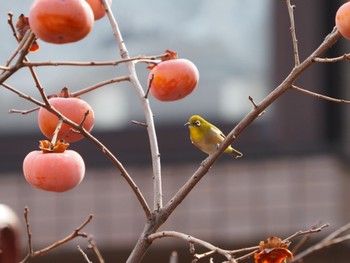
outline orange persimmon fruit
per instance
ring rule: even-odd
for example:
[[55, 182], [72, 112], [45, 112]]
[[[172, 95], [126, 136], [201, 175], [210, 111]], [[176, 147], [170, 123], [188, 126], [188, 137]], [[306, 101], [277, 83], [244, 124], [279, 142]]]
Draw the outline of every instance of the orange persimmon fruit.
[[293, 254], [288, 249], [289, 244], [288, 243], [281, 240], [281, 238], [275, 236], [271, 236], [264, 241], [259, 242], [259, 251], [254, 254], [255, 263], [285, 263], [287, 258], [293, 259]]
[[59, 141], [59, 145], [55, 145], [52, 150], [48, 149], [50, 145], [50, 141], [40, 141], [40, 148], [43, 150], [35, 150], [29, 153], [25, 158], [23, 162], [23, 173], [25, 178], [29, 184], [35, 187], [46, 191], [59, 192], [65, 192], [79, 185], [83, 179], [85, 174], [85, 164], [81, 156], [76, 151], [70, 150], [66, 150], [69, 144]]
[[[62, 97], [54, 97], [49, 99], [50, 104], [58, 111], [66, 117], [72, 121], [77, 124], [83, 123], [83, 127], [88, 131], [92, 130], [94, 123], [94, 113], [92, 107], [88, 103], [83, 100], [79, 98], [71, 97], [66, 98]], [[44, 108], [40, 108], [38, 114], [38, 124], [41, 131], [47, 138], [52, 139], [54, 133], [58, 123], [59, 119], [56, 115], [50, 112]], [[75, 142], [84, 138], [84, 136], [78, 132], [73, 130], [69, 124], [63, 123], [59, 131], [57, 138], [65, 140], [67, 142]]]
[[35, 0], [30, 9], [29, 14], [29, 23], [32, 30], [38, 38], [46, 42], [57, 44], [61, 44], [79, 41], [85, 37], [92, 30], [94, 22], [94, 15], [90, 6], [85, 0]]
[[338, 30], [344, 38], [349, 39], [350, 41], [350, 2], [346, 2], [338, 8], [335, 18], [336, 26]]
[[170, 51], [165, 51], [170, 55], [159, 63], [152, 67], [151, 66], [151, 71], [148, 76], [148, 85], [150, 89], [150, 93], [156, 98], [161, 101], [173, 101], [181, 99], [189, 95], [196, 87], [198, 83], [199, 79], [199, 73], [197, 68], [194, 63], [187, 59], [180, 59], [176, 58], [176, 52]]

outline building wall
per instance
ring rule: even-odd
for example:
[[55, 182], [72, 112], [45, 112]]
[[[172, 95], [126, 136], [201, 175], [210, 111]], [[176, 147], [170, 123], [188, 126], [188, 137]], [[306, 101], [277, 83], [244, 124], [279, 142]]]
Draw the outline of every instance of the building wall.
[[[218, 161], [178, 208], [161, 229], [178, 231], [215, 243], [223, 244], [230, 249], [240, 248], [234, 245], [243, 243], [254, 245], [272, 235], [286, 237], [300, 230], [308, 229], [318, 222], [331, 223], [330, 227], [319, 234], [315, 234], [315, 238], [320, 238], [349, 221], [350, 217], [347, 208], [349, 177], [341, 162], [332, 155], [316, 155], [302, 158], [297, 157], [249, 161], [228, 159], [224, 157]], [[78, 188], [65, 193], [57, 194], [36, 189], [28, 185], [21, 174], [8, 174], [0, 177], [0, 200], [14, 209], [21, 220], [22, 232], [22, 243], [25, 248], [27, 240], [24, 221], [22, 217], [24, 207], [28, 205], [30, 212], [29, 217], [33, 238], [34, 247], [38, 249], [54, 242], [68, 235], [90, 215], [94, 214], [93, 220], [84, 230], [95, 239], [101, 249], [130, 249], [136, 241], [143, 228], [145, 220], [143, 212], [134, 195], [116, 169], [88, 169], [85, 178]], [[179, 165], [167, 165], [163, 167], [163, 182], [164, 202], [170, 199], [196, 169], [199, 163], [190, 163]], [[152, 207], [152, 172], [148, 166], [134, 167], [126, 167]], [[170, 239], [154, 242], [156, 248], [168, 248], [180, 242]], [[86, 245], [86, 241], [78, 239], [64, 247], [62, 251], [75, 249], [74, 244]]]

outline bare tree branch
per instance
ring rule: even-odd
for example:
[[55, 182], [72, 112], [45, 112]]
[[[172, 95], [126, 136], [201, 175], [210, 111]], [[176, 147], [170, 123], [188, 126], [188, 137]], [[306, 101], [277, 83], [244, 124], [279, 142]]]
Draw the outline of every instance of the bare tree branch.
[[350, 101], [342, 99], [338, 99], [323, 95], [313, 92], [303, 89], [295, 85], [292, 85], [291, 88], [292, 89], [305, 94], [321, 99], [322, 99], [333, 102], [337, 103], [350, 104]]
[[348, 223], [333, 232], [325, 238], [316, 244], [310, 247], [304, 251], [300, 253], [295, 256], [293, 261], [291, 262], [297, 262], [308, 255], [329, 246], [340, 243], [345, 241], [350, 240], [350, 234], [347, 234], [339, 237], [339, 234], [340, 235], [349, 230], [350, 230], [350, 223]]
[[99, 261], [99, 263], [105, 263], [104, 259], [103, 259], [102, 255], [99, 250], [95, 242], [91, 236], [88, 239], [89, 244], [89, 248], [92, 249], [94, 253], [97, 257]]
[[201, 258], [208, 256], [214, 253], [217, 253], [222, 255], [226, 257], [227, 260], [231, 263], [236, 263], [236, 261], [232, 256], [230, 252], [230, 251], [222, 249], [211, 244], [207, 242], [189, 235], [188, 235], [174, 231], [163, 231], [152, 234], [151, 233], [148, 237], [148, 242], [152, 242], [157, 239], [167, 237], [172, 237], [184, 240], [190, 244], [196, 244], [204, 247], [208, 249], [209, 251], [208, 253], [204, 254], [199, 254], [201, 255], [194, 254], [194, 258], [198, 259]]
[[[126, 64], [130, 74], [130, 81], [132, 85], [136, 91], [140, 99], [144, 112], [146, 120], [147, 126], [148, 135], [150, 144], [152, 161], [153, 170], [154, 194], [154, 199], [153, 210], [158, 211], [162, 208], [163, 204], [162, 200], [163, 198], [162, 190], [161, 169], [160, 156], [158, 144], [152, 112], [147, 98], [145, 98], [145, 93], [138, 79], [134, 61], [130, 61], [126, 63]], [[129, 59], [129, 53], [126, 47], [121, 33], [118, 25], [108, 3], [106, 0], [102, 0], [106, 10], [111, 26], [113, 30], [116, 41], [119, 47], [121, 57], [124, 59]]]
[[[80, 67], [91, 66], [117, 66], [121, 64], [133, 61], [137, 62], [152, 63], [156, 62], [158, 60], [167, 56], [169, 55], [167, 53], [163, 53], [163, 54], [151, 56], [139, 56], [127, 58], [119, 60], [111, 61], [93, 61], [87, 62], [65, 61], [54, 61], [32, 62], [23, 62], [22, 67], [41, 67], [54, 66], [52, 67], [61, 66], [76, 66]], [[7, 68], [4, 69], [8, 70]]]
[[33, 250], [32, 245], [32, 233], [31, 233], [29, 224], [28, 215], [29, 210], [27, 207], [25, 210], [25, 219], [27, 228], [28, 240], [29, 251], [27, 255], [20, 263], [24, 263], [27, 262], [32, 258], [40, 256], [49, 252], [64, 244], [69, 242], [77, 237], [80, 237], [87, 238], [87, 234], [80, 231], [92, 220], [93, 216], [94, 215], [89, 215], [89, 217], [78, 227], [69, 235], [66, 237], [42, 249], [35, 251]]
[[92, 263], [92, 261], [90, 261], [90, 260], [86, 254], [81, 248], [78, 244], [77, 247], [80, 252], [83, 256], [86, 262], [88, 263]]
[[112, 79], [106, 80], [89, 87], [86, 88], [75, 92], [72, 92], [71, 95], [75, 97], [78, 97], [84, 94], [88, 93], [101, 87], [115, 83], [124, 81], [128, 81], [130, 80], [129, 76], [120, 76], [122, 77], [117, 77]]
[[294, 52], [294, 58], [295, 66], [301, 65], [300, 64], [299, 54], [298, 45], [298, 41], [296, 36], [296, 32], [294, 18], [294, 12], [295, 6], [293, 5], [291, 5], [291, 1], [290, 0], [286, 0], [286, 4], [287, 4], [290, 21], [291, 27], [290, 25], [290, 30], [292, 38]]
[[314, 63], [315, 62], [322, 63], [335, 63], [341, 61], [349, 61], [350, 59], [350, 54], [344, 54], [342, 55], [337, 57], [331, 58], [323, 58], [317, 57], [313, 58]]

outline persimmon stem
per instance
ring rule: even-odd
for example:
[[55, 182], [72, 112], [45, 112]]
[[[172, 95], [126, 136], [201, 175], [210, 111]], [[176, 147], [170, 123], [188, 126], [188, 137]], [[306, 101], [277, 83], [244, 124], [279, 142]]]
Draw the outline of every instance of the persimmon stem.
[[144, 98], [148, 98], [148, 95], [151, 89], [154, 78], [154, 74], [152, 74], [150, 79], [149, 82], [147, 90], [145, 94]]
[[50, 146], [50, 150], [53, 150], [57, 142], [58, 135], [63, 123], [63, 119], [61, 118], [59, 118], [55, 131], [54, 131]]

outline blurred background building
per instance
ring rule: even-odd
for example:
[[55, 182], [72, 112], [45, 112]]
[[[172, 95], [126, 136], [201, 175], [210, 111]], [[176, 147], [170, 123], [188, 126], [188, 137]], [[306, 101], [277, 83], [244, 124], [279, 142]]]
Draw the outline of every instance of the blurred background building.
[[[307, 229], [319, 222], [329, 222], [331, 227], [313, 237], [314, 242], [336, 228], [350, 221], [349, 208], [350, 106], [317, 99], [290, 90], [279, 99], [235, 141], [235, 146], [244, 153], [244, 158], [235, 161], [224, 155], [176, 211], [162, 229], [180, 231], [231, 249], [254, 245], [272, 235], [285, 237], [299, 230]], [[169, 200], [191, 175], [206, 156], [192, 146], [189, 140], [188, 129], [183, 125], [192, 114], [200, 114], [228, 133], [252, 108], [248, 95], [258, 103], [287, 76], [293, 67], [294, 61], [289, 19], [285, 1], [261, 0], [230, 1], [184, 0], [125, 1], [115, 0], [112, 7], [131, 56], [162, 54], [167, 48], [177, 51], [180, 57], [188, 58], [196, 64], [200, 73], [200, 84], [191, 95], [180, 101], [165, 103], [150, 99], [156, 125], [162, 163], [164, 201]], [[10, 109], [30, 109], [33, 105], [4, 89], [0, 89], [0, 202], [11, 206], [21, 218], [25, 206], [29, 206], [34, 248], [39, 249], [67, 235], [92, 213], [94, 218], [84, 231], [93, 235], [107, 262], [124, 262], [142, 230], [145, 221], [141, 207], [123, 179], [99, 149], [86, 140], [70, 145], [85, 158], [87, 169], [85, 179], [77, 189], [61, 194], [40, 191], [28, 185], [22, 174], [22, 162], [27, 153], [37, 148], [39, 140], [43, 138], [37, 126], [35, 113], [27, 115], [7, 114]], [[147, 135], [144, 128], [131, 124], [131, 120], [144, 121], [144, 116], [136, 94], [129, 83], [116, 83], [82, 96], [95, 109], [96, 123], [93, 134], [109, 147], [126, 167], [150, 203], [152, 202], [152, 173]], [[119, 59], [119, 51], [107, 18], [96, 22], [91, 34], [80, 42], [60, 46], [39, 42], [41, 51], [28, 55], [29, 61], [110, 61]], [[295, 2], [295, 21], [301, 61], [310, 55], [334, 26], [334, 15], [342, 1], [308, 0]], [[64, 87], [76, 91], [126, 73], [124, 66], [111, 67], [36, 67], [40, 81], [48, 94], [55, 93]], [[342, 62], [334, 64], [315, 64], [302, 75], [296, 85], [332, 97], [350, 99], [348, 64]], [[15, 19], [22, 13], [27, 14], [32, 1], [0, 1], [0, 64], [4, 65], [17, 45], [7, 22], [7, 13], [12, 12]], [[168, 239], [155, 242], [145, 262], [165, 262], [174, 248], [180, 252], [180, 262], [190, 262], [189, 246], [185, 242]], [[41, 258], [36, 262], [61, 262], [71, 256], [70, 262], [84, 262], [74, 244], [86, 245], [84, 240], [78, 239]], [[34, 97], [40, 98], [28, 71], [23, 69], [6, 82]], [[337, 56], [349, 51], [350, 45], [345, 39], [341, 39], [324, 55]], [[336, 257], [341, 250], [326, 250], [313, 256], [320, 262], [329, 262], [325, 254], [338, 262], [348, 262]], [[148, 71], [144, 63], [137, 66], [141, 83], [145, 89]], [[22, 242], [25, 253], [27, 239], [22, 218]], [[349, 249], [346, 243], [336, 249]]]

